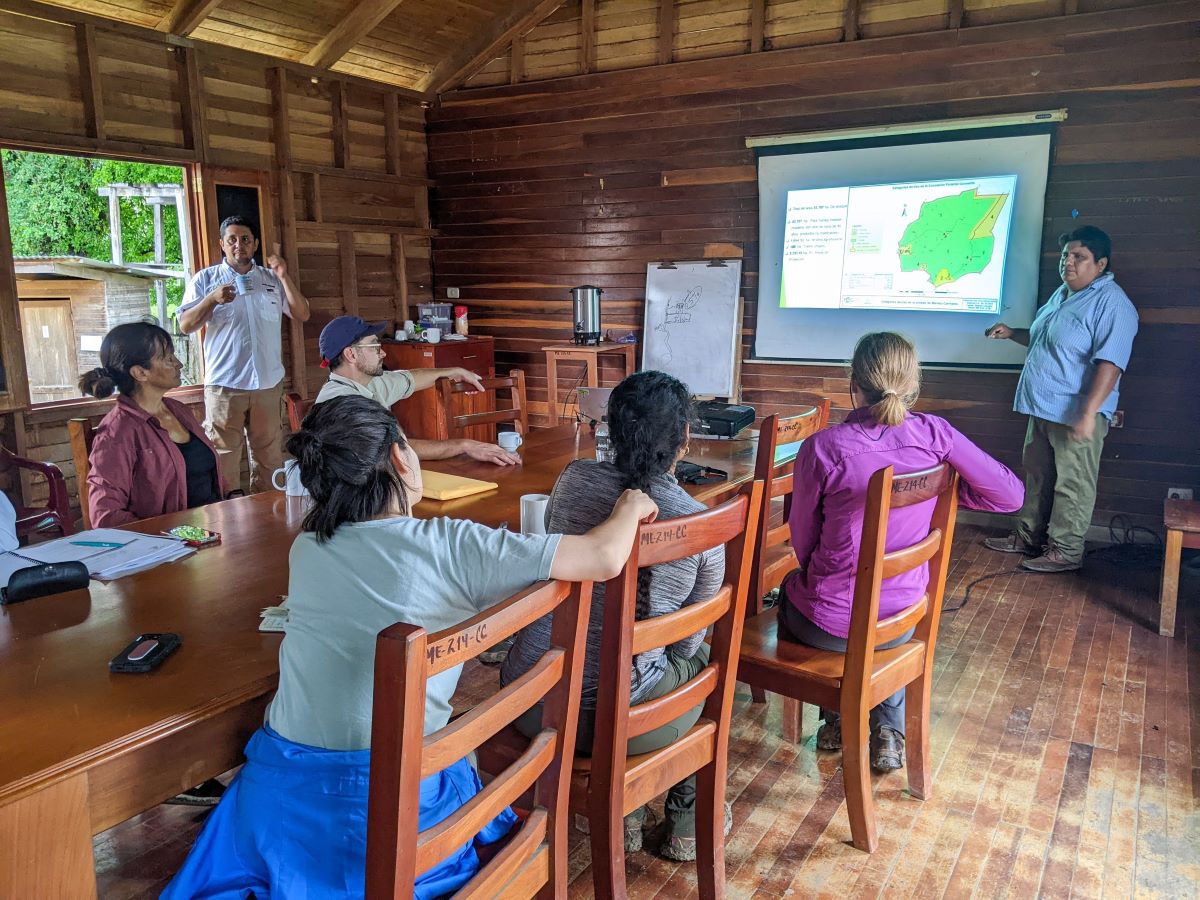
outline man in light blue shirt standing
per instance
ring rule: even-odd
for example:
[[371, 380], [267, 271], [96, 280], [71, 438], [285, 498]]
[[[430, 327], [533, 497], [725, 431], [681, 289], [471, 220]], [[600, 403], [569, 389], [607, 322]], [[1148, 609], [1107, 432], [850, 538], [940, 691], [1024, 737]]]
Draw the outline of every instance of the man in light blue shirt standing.
[[985, 331], [988, 338], [1013, 340], [1030, 347], [1014, 399], [1014, 410], [1030, 417], [1022, 456], [1025, 473], [1025, 501], [1012, 535], [983, 541], [990, 549], [1027, 554], [1021, 568], [1046, 574], [1081, 569], [1085, 536], [1094, 508], [1101, 450], [1117, 403], [1120, 377], [1127, 367], [1138, 326], [1137, 310], [1111, 274], [1111, 238], [1096, 226], [1083, 226], [1059, 237], [1061, 285], [1039, 311], [1029, 329], [1014, 329], [1000, 322]]
[[224, 261], [197, 273], [188, 285], [178, 316], [179, 329], [186, 334], [204, 328], [206, 432], [216, 447], [227, 490], [240, 486], [242, 453], [247, 442], [250, 450], [250, 492], [269, 489], [273, 472], [282, 464], [280, 411], [285, 370], [282, 355], [281, 321], [284, 315], [304, 323], [310, 316], [309, 304], [289, 274], [277, 246], [266, 259], [267, 267], [257, 265], [253, 257], [260, 244], [252, 223], [242, 216], [229, 216], [219, 226]]

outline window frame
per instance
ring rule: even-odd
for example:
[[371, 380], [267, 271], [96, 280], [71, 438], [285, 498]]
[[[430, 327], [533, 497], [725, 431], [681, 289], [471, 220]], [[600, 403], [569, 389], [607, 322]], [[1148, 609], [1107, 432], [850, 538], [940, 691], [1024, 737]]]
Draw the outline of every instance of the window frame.
[[[0, 389], [0, 414], [60, 409], [77, 415], [100, 410], [115, 401], [112, 397], [102, 400], [85, 397], [34, 404], [31, 400], [16, 284], [15, 269], [4, 169], [0, 161], [0, 361], [5, 377], [4, 389]], [[109, 160], [140, 162], [182, 168], [191, 255], [195, 272], [211, 263], [198, 229], [202, 219], [204, 183], [200, 176], [200, 164], [146, 154], [116, 154], [86, 151], [49, 144], [0, 140], [0, 149]], [[168, 395], [185, 402], [192, 402], [203, 393], [203, 377], [200, 384], [184, 386], [171, 391]], [[203, 357], [201, 353], [201, 374], [203, 374]]]

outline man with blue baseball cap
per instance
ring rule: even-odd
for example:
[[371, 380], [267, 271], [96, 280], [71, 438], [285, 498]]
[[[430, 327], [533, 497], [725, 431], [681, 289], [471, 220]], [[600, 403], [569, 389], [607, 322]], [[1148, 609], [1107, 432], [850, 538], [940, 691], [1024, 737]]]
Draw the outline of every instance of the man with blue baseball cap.
[[[368, 397], [388, 408], [417, 391], [433, 387], [438, 378], [446, 377], [456, 382], [466, 382], [478, 390], [484, 389], [476, 373], [460, 367], [387, 371], [383, 369], [383, 352], [379, 336], [389, 328], [389, 322], [369, 323], [357, 316], [346, 315], [331, 320], [322, 331], [319, 340], [322, 367], [330, 369], [330, 379], [320, 390], [314, 402], [320, 403], [338, 396], [353, 395]], [[442, 459], [464, 454], [474, 459], [499, 465], [512, 465], [520, 463], [520, 457], [494, 444], [465, 439], [439, 440], [408, 438], [409, 443], [420, 460]]]

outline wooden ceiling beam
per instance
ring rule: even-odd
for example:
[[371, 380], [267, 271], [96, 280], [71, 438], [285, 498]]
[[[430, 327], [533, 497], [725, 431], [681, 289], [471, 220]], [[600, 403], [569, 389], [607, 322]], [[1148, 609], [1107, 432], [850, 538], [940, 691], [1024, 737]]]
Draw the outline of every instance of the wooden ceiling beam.
[[673, 0], [660, 0], [658, 16], [657, 62], [661, 65], [672, 62], [675, 24], [675, 10]]
[[763, 50], [765, 39], [766, 0], [751, 0], [750, 52], [758, 52]]
[[189, 36], [216, 8], [222, 0], [176, 0], [171, 10], [158, 24], [156, 30], [166, 33], [181, 36]]
[[[67, 25], [94, 25], [97, 33], [113, 34], [171, 47], [186, 47], [198, 50], [205, 60], [223, 60], [238, 65], [251, 65], [266, 68], [284, 66], [288, 71], [304, 77], [326, 77], [328, 73], [303, 64], [297, 61], [285, 60], [258, 52], [211, 42], [200, 42], [155, 28], [151, 28], [107, 18], [72, 8], [51, 5], [40, 0], [0, 0], [0, 6], [6, 12]], [[393, 91], [403, 98], [420, 102], [434, 99], [428, 92], [380, 79], [339, 73], [338, 78], [348, 85], [356, 85], [372, 91]], [[123, 143], [130, 147], [137, 147], [136, 142], [110, 142], [117, 146]], [[139, 160], [148, 154], [139, 151]], [[26, 130], [30, 135], [43, 133]]]
[[962, 27], [964, 18], [964, 0], [950, 0], [949, 11], [948, 25], [950, 29], [958, 29]]
[[847, 0], [846, 8], [844, 12], [843, 33], [843, 41], [853, 41], [859, 39], [860, 23], [860, 12], [861, 0]]
[[459, 86], [497, 56], [516, 36], [524, 33], [541, 22], [562, 4], [564, 0], [518, 0], [509, 14], [498, 21], [481, 37], [471, 42], [459, 52], [441, 60], [422, 84], [419, 90], [441, 93]]
[[581, 66], [583, 74], [590, 74], [596, 68], [596, 48], [595, 41], [596, 35], [595, 20], [596, 4], [597, 0], [582, 0], [581, 7]]
[[363, 0], [354, 4], [336, 27], [325, 36], [302, 60], [304, 64], [320, 69], [328, 68], [340, 59], [354, 46], [378, 26], [402, 4], [403, 0]]

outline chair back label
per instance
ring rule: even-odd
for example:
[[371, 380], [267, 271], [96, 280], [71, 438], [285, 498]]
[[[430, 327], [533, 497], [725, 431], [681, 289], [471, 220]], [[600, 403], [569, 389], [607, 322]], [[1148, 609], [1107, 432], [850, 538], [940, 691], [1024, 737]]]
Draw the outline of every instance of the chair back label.
[[685, 523], [673, 526], [669, 524], [659, 527], [643, 530], [640, 536], [640, 543], [642, 547], [663, 543], [686, 540], [689, 526]]
[[481, 623], [474, 626], [443, 638], [434, 643], [428, 644], [426, 650], [428, 663], [432, 665], [457, 655], [463, 654], [469, 658], [478, 654], [479, 650], [473, 648], [487, 640], [487, 623]]
[[901, 480], [899, 479], [893, 481], [892, 490], [894, 494], [925, 490], [929, 487], [930, 478], [930, 474], [921, 474], [920, 476]]
[[894, 475], [891, 487], [891, 506], [896, 507], [910, 506], [935, 498], [949, 486], [953, 477], [952, 469], [946, 462], [929, 469], [902, 475]]

